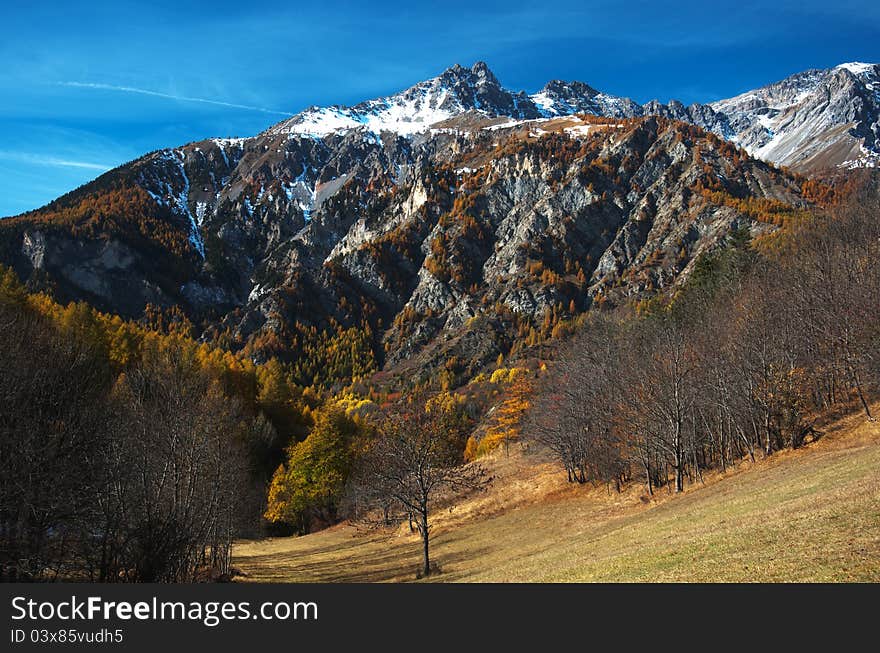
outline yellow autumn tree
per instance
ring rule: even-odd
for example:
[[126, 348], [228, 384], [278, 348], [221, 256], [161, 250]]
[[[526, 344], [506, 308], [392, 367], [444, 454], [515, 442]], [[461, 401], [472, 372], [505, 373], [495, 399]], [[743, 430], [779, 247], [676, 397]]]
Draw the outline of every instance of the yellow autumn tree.
[[491, 422], [483, 437], [478, 442], [471, 436], [468, 441], [465, 451], [466, 460], [473, 460], [483, 456], [493, 451], [502, 445], [505, 447], [505, 453], [509, 456], [509, 446], [511, 442], [519, 439], [521, 428], [522, 420], [530, 406], [530, 397], [532, 389], [529, 377], [525, 373], [511, 374], [511, 382], [505, 398], [492, 415]]
[[264, 515], [266, 520], [291, 524], [302, 532], [307, 532], [315, 521], [327, 524], [337, 520], [337, 511], [361, 436], [369, 430], [366, 424], [356, 417], [348, 416], [343, 406], [335, 404], [315, 412], [315, 426], [304, 441], [293, 444], [287, 451], [287, 460], [275, 472], [268, 491], [267, 508]]

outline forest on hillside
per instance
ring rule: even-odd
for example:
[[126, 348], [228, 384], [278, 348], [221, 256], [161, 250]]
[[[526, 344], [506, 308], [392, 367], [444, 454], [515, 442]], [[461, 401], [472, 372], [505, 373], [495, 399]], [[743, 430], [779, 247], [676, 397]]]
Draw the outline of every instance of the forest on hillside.
[[877, 191], [868, 184], [852, 190], [847, 200], [776, 233], [771, 248], [756, 251], [745, 232], [732, 232], [725, 247], [701, 259], [682, 291], [639, 306], [625, 318], [612, 314], [594, 314], [560, 353], [529, 410], [528, 431], [553, 452], [573, 483], [595, 481], [618, 484], [639, 479], [649, 492], [670, 483], [676, 492], [700, 478], [703, 470], [726, 467], [745, 457], [767, 456], [783, 448], [796, 448], [821, 436], [821, 419], [831, 412], [855, 407], [871, 419], [880, 378], [880, 208]]
[[[263, 365], [191, 337], [184, 318], [158, 310], [139, 323], [103, 314], [82, 303], [61, 306], [44, 294], [29, 294], [8, 269], [0, 272], [0, 572], [2, 580], [98, 580], [110, 582], [187, 582], [231, 577], [229, 550], [235, 538], [271, 533], [304, 533], [351, 517], [380, 527], [406, 520], [423, 536], [427, 574], [430, 511], [440, 496], [481, 489], [488, 481], [480, 459], [498, 448], [528, 441], [537, 454], [553, 456], [571, 483], [644, 484], [647, 492], [697, 482], [702, 472], [821, 438], [821, 417], [830, 411], [855, 408], [869, 414], [880, 384], [880, 203], [876, 179], [865, 174], [859, 183], [849, 182], [824, 209], [788, 221], [770, 238], [754, 244], [744, 229], [731, 233], [722, 247], [702, 258], [687, 283], [673, 294], [632, 305], [591, 311], [560, 330], [548, 324], [548, 341], [536, 340], [462, 383], [441, 375], [433, 386], [390, 392], [367, 375], [317, 387], [299, 387], [294, 369], [271, 359]], [[321, 352], [322, 360], [342, 360], [335, 352]]]

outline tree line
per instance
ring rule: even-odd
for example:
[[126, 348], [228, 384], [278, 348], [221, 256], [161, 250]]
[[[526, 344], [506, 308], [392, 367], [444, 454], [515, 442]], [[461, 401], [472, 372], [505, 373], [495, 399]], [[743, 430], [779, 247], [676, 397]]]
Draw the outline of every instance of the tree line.
[[0, 449], [0, 577], [4, 580], [90, 580], [110, 582], [170, 582], [228, 575], [231, 539], [257, 529], [264, 500], [264, 467], [275, 463], [270, 452], [282, 449], [274, 423], [283, 424], [290, 415], [268, 415], [290, 409], [290, 395], [271, 366], [266, 370], [235, 361], [185, 338], [142, 332], [137, 326], [104, 316], [83, 305], [60, 307], [44, 296], [28, 296], [10, 271], [0, 270]]
[[294, 385], [284, 366], [273, 359], [261, 366], [190, 339], [184, 326], [156, 331], [100, 313], [83, 304], [58, 305], [45, 295], [29, 295], [10, 270], [0, 269], [0, 496], [0, 580], [9, 581], [188, 582], [231, 577], [230, 552], [234, 538], [261, 534], [267, 525], [304, 532], [351, 516], [372, 523], [372, 515], [382, 514], [382, 525], [406, 518], [422, 535], [428, 574], [429, 507], [447, 491], [479, 486], [484, 471], [477, 465], [460, 466], [475, 407], [449, 394], [376, 403], [352, 394], [322, 398]]
[[830, 411], [855, 405], [872, 419], [871, 404], [880, 384], [880, 197], [869, 179], [843, 202], [816, 216], [803, 216], [757, 248], [744, 228], [731, 233], [722, 249], [699, 258], [685, 287], [673, 296], [644, 303], [634, 310], [593, 314], [560, 355], [544, 379], [529, 415], [527, 431], [553, 453], [572, 482], [620, 483], [639, 478], [649, 494], [662, 485], [680, 491], [710, 468], [723, 469], [741, 459], [797, 447], [822, 435], [819, 420]]

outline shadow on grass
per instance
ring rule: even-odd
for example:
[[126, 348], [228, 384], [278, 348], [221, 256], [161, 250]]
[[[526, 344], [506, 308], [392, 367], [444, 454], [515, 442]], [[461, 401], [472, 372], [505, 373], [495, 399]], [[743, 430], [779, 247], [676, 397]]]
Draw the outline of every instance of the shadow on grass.
[[[365, 546], [362, 538], [353, 537], [348, 540], [322, 546], [305, 547], [300, 550], [282, 553], [272, 552], [247, 556], [238, 560], [240, 566], [245, 567], [253, 580], [271, 582], [374, 583], [392, 581], [405, 582], [418, 580], [421, 572], [421, 544], [417, 542], [402, 543], [386, 539], [371, 542], [369, 546]], [[488, 550], [473, 550], [465, 552], [446, 552], [436, 549], [432, 561], [432, 567], [441, 571], [430, 578], [442, 579], [447, 571], [453, 571], [458, 563], [483, 555]]]

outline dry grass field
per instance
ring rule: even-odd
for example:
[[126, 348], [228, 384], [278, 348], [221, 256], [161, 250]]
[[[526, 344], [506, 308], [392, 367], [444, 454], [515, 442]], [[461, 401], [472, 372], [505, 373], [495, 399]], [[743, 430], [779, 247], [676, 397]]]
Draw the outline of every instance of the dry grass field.
[[[444, 582], [535, 582], [836, 581], [880, 581], [880, 422], [869, 422], [861, 415], [850, 415], [824, 428], [826, 436], [800, 450], [782, 452], [753, 464], [746, 462], [725, 473], [714, 473], [676, 497], [662, 490], [650, 501], [644, 494], [644, 486], [633, 485], [620, 494], [603, 487], [573, 487], [564, 482], [563, 473], [518, 452], [487, 461], [496, 477], [492, 490], [438, 511], [431, 551], [442, 572], [429, 579]], [[240, 580], [287, 582], [358, 582], [413, 581], [419, 566], [419, 541], [406, 527], [391, 533], [364, 533], [349, 524], [303, 537], [237, 542], [233, 563], [247, 575]]]

